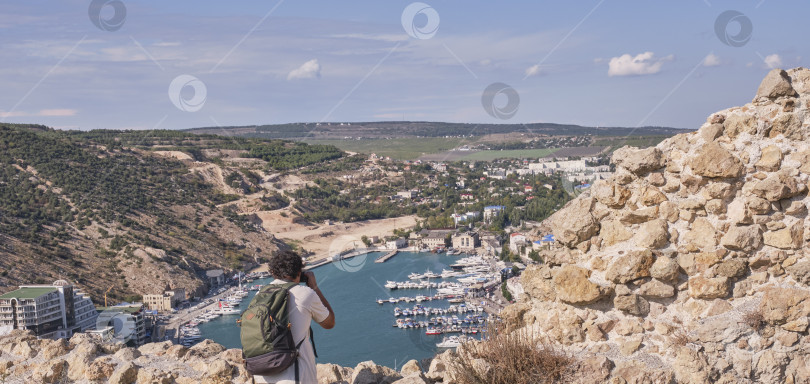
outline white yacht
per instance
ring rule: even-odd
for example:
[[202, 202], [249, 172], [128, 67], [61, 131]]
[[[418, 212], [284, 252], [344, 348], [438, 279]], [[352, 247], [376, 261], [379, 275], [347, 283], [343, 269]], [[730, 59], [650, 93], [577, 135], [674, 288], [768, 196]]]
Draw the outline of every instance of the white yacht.
[[462, 340], [457, 336], [449, 336], [451, 337], [447, 337], [443, 338], [442, 342], [436, 344], [437, 347], [442, 348], [456, 348], [460, 346], [462, 342]]

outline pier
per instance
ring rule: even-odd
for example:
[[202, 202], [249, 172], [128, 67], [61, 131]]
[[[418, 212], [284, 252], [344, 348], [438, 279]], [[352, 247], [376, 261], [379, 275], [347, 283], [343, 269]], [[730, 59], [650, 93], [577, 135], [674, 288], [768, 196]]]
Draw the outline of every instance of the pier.
[[383, 263], [394, 256], [399, 252], [396, 249], [382, 256], [378, 257], [375, 261], [375, 263]]

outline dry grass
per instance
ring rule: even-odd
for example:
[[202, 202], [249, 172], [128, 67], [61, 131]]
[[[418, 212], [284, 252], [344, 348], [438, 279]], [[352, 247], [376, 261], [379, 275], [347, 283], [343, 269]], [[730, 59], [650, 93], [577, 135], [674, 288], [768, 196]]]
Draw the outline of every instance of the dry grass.
[[680, 347], [684, 346], [691, 341], [689, 337], [686, 332], [682, 329], [678, 329], [672, 333], [670, 339], [673, 344]]
[[766, 324], [763, 314], [758, 310], [754, 310], [743, 315], [743, 322], [750, 327], [756, 331], [758, 331]]
[[531, 332], [524, 329], [509, 333], [503, 332], [503, 327], [490, 326], [487, 338], [480, 342], [463, 344], [451, 364], [451, 369], [458, 384], [533, 384], [554, 383], [564, 381], [571, 375], [575, 360], [558, 349], [543, 341]]

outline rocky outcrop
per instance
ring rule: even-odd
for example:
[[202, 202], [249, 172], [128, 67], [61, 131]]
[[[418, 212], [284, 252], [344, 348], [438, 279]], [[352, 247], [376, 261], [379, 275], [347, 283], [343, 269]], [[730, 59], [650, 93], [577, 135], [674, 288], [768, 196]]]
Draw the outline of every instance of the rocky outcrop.
[[611, 179], [601, 181], [552, 216], [549, 223], [560, 244], [557, 253], [545, 252], [546, 264], [529, 266], [522, 279], [527, 294], [521, 301], [504, 311], [506, 323], [533, 330], [561, 348], [582, 357], [580, 363], [602, 361], [596, 370], [599, 382], [692, 383], [810, 383], [810, 333], [810, 219], [808, 215], [810, 166], [810, 69], [798, 68], [787, 71], [773, 70], [766, 76], [750, 104], [717, 112], [697, 131], [674, 136], [649, 149], [621, 148], [611, 157], [617, 171]]
[[[226, 348], [208, 339], [190, 348], [168, 342], [146, 344], [136, 349], [124, 347], [120, 344], [103, 344], [85, 334], [78, 334], [69, 340], [38, 340], [31, 332], [16, 330], [7, 335], [0, 336], [0, 378], [3, 383], [75, 383], [144, 384], [243, 384], [252, 383], [251, 378], [244, 367], [241, 350]], [[407, 361], [400, 372], [368, 361], [359, 363], [355, 368], [347, 368], [332, 364], [317, 364], [318, 384], [376, 384], [380, 383], [415, 384], [431, 384], [444, 381], [450, 369], [450, 354], [443, 354], [433, 359], [429, 370], [424, 371], [416, 360]]]

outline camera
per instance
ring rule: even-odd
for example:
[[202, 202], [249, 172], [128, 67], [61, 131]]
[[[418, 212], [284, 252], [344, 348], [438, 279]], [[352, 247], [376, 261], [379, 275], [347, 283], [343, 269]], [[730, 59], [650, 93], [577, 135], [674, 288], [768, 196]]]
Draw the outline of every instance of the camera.
[[306, 271], [302, 271], [301, 274], [300, 279], [300, 283], [305, 284], [309, 283], [308, 282], [308, 273], [307, 275]]

